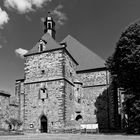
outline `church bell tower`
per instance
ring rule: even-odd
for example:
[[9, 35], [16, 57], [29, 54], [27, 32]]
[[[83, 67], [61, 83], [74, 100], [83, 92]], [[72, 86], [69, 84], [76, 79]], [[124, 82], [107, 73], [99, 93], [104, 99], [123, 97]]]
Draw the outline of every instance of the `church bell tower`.
[[50, 16], [50, 12], [48, 12], [48, 16], [44, 22], [45, 28], [44, 33], [49, 33], [55, 40], [55, 32], [56, 34], [55, 27], [55, 22], [54, 22], [52, 17]]

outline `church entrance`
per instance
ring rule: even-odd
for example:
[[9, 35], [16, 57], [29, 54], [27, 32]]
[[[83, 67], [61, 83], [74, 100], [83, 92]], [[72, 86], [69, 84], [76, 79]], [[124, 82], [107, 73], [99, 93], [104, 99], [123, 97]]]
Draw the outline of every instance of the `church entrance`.
[[41, 120], [41, 133], [47, 133], [47, 120], [46, 116], [43, 115], [40, 120]]

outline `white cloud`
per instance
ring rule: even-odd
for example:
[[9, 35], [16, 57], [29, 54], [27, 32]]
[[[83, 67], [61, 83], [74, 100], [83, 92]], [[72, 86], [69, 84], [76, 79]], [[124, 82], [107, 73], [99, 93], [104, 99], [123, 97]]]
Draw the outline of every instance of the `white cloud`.
[[25, 54], [29, 51], [21, 48], [19, 48], [15, 50], [16, 55], [22, 58], [23, 59]]
[[[44, 5], [49, 3], [53, 1], [54, 0], [4, 0], [4, 3], [5, 7], [9, 9], [13, 9], [17, 10], [20, 14], [24, 14], [30, 12], [30, 11], [34, 11], [39, 8], [42, 8]], [[51, 13], [55, 18], [58, 26], [63, 25], [64, 23], [67, 19], [67, 18], [66, 14], [61, 11], [63, 9], [63, 5], [59, 4], [54, 10], [53, 9]]]
[[48, 3], [46, 2], [51, 2], [53, 0], [31, 0], [32, 5], [34, 5], [39, 8], [43, 6], [43, 4]]
[[55, 16], [56, 16], [57, 23], [60, 25], [63, 25], [64, 23], [67, 19], [67, 18], [66, 14], [60, 11], [62, 8], [63, 10], [63, 5], [59, 4], [61, 5], [59, 5], [50, 13]]
[[33, 11], [32, 6], [29, 0], [5, 0], [4, 3], [5, 7], [9, 8], [7, 9], [11, 8], [15, 9], [19, 12], [21, 13], [25, 13], [31, 11]]
[[7, 23], [8, 23], [9, 17], [6, 11], [2, 10], [0, 6], [0, 28], [3, 28], [3, 25]]
[[21, 14], [27, 13], [31, 11], [34, 11], [36, 7], [37, 8], [41, 8], [45, 3], [53, 1], [51, 0], [4, 0], [4, 4], [6, 8], [11, 9], [11, 8], [15, 9]]
[[3, 47], [0, 43], [0, 49]]

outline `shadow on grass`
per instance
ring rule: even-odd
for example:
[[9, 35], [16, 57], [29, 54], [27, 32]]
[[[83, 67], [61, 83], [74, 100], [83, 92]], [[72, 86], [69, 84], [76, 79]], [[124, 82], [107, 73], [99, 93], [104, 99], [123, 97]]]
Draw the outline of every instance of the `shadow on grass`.
[[17, 131], [11, 131], [4, 129], [0, 128], [0, 136], [14, 135], [24, 135], [23, 131], [15, 130]]

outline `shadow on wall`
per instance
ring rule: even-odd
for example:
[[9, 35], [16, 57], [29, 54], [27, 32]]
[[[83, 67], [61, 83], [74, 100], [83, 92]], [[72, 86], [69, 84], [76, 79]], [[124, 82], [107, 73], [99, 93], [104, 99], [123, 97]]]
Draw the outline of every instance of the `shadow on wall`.
[[95, 103], [95, 106], [97, 110], [96, 111], [97, 122], [99, 126], [99, 132], [105, 132], [118, 131], [116, 130], [120, 129], [120, 118], [118, 114], [118, 104], [117, 89], [116, 84], [112, 82], [109, 87], [105, 90], [104, 89], [103, 93], [98, 96]]

